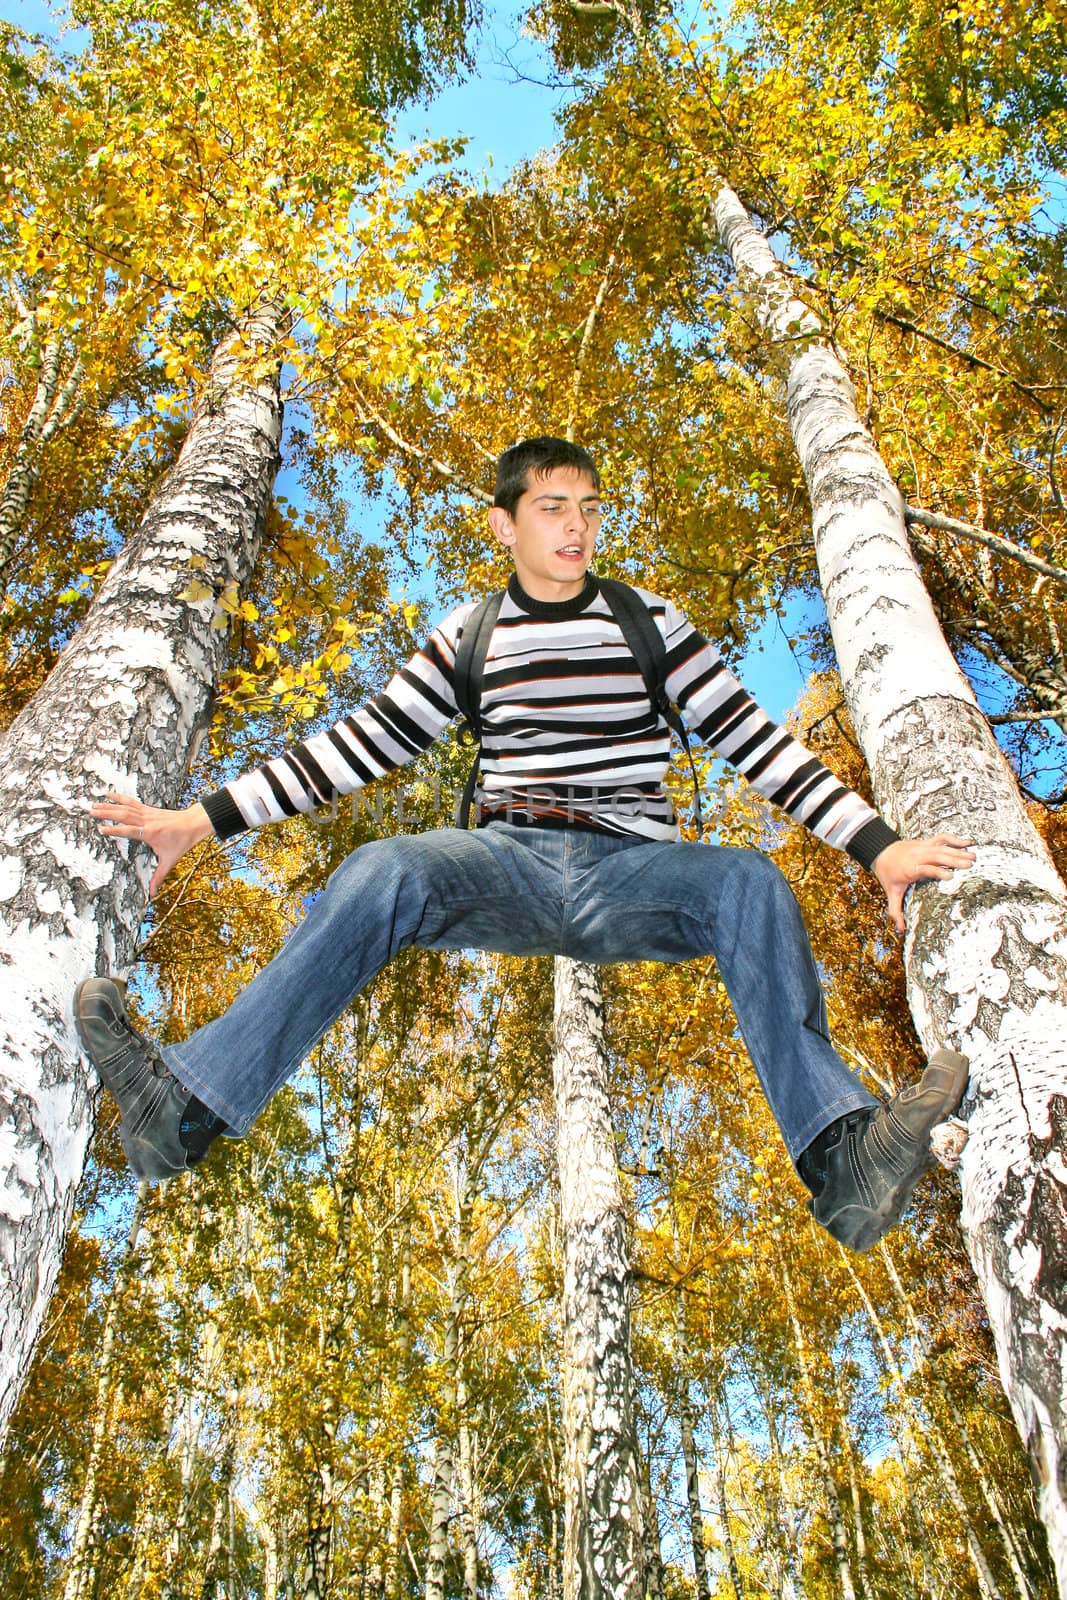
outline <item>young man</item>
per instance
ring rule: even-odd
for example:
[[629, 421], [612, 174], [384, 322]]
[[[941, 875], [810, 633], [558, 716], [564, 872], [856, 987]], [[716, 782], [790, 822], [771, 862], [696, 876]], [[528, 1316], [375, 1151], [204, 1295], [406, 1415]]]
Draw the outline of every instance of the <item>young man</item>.
[[[223, 1130], [239, 1136], [342, 1011], [400, 947], [477, 948], [514, 954], [560, 953], [594, 963], [715, 956], [761, 1083], [819, 1221], [846, 1246], [866, 1251], [897, 1221], [929, 1159], [929, 1131], [958, 1107], [966, 1084], [966, 1061], [951, 1051], [937, 1051], [919, 1082], [882, 1107], [845, 1066], [829, 1043], [822, 993], [797, 903], [777, 868], [761, 853], [681, 841], [663, 786], [670, 736], [590, 567], [600, 523], [599, 476], [586, 451], [545, 436], [516, 445], [500, 458], [490, 525], [516, 568], [487, 648], [482, 698], [483, 782], [480, 827], [382, 839], [360, 847], [338, 868], [287, 945], [222, 1015], [178, 1045], [159, 1050], [130, 1028], [116, 984], [90, 978], [76, 991], [75, 1018], [84, 1048], [120, 1104], [124, 1147], [138, 1176], [159, 1181], [196, 1164]], [[213, 832], [223, 837], [321, 805], [390, 771], [431, 745], [457, 713], [454, 672], [457, 643], [475, 603], [452, 611], [417, 654], [366, 707], [183, 811], [165, 810], [113, 793], [93, 808], [104, 834], [145, 842], [157, 855], [152, 894], [182, 854]], [[975, 860], [965, 840], [950, 836], [906, 842], [754, 704], [717, 654], [672, 604], [641, 591], [666, 644], [667, 690], [690, 726], [772, 800], [829, 844], [846, 850], [879, 878], [898, 930], [906, 888], [922, 879], [943, 879]]]

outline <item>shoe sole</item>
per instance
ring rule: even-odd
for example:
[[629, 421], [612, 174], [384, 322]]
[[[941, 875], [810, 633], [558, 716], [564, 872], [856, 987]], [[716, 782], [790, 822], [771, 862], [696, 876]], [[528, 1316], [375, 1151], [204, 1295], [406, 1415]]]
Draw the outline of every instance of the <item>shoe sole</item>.
[[[830, 1219], [817, 1219], [837, 1240], [856, 1253], [867, 1253], [895, 1226], [903, 1214], [918, 1182], [936, 1166], [936, 1159], [929, 1147], [929, 1138], [932, 1130], [954, 1113], [962, 1102], [969, 1079], [969, 1060], [957, 1052], [941, 1048], [931, 1056], [918, 1083], [901, 1093], [900, 1099], [906, 1104], [920, 1097], [926, 1075], [931, 1068], [948, 1067], [952, 1075], [944, 1087], [938, 1105], [925, 1131], [927, 1146], [920, 1156], [919, 1164], [911, 1168], [887, 1194], [877, 1209], [849, 1207], [859, 1213], [852, 1227], [842, 1220], [848, 1212], [835, 1213]], [[815, 1200], [808, 1201], [808, 1210], [815, 1214]]]
[[[128, 1164], [138, 1181], [156, 1185], [178, 1175], [180, 1170], [162, 1172], [146, 1171], [138, 1152], [141, 1141], [134, 1140], [128, 1132], [118, 1099], [102, 1067], [94, 1060], [92, 1050], [83, 1028], [80, 1013], [80, 1002], [84, 991], [99, 980], [95, 977], [80, 981], [75, 990], [73, 1004], [73, 1017], [75, 1028], [81, 1047], [101, 1082], [111, 1095], [119, 1111], [119, 1136]], [[124, 987], [109, 979], [119, 993], [122, 999]]]

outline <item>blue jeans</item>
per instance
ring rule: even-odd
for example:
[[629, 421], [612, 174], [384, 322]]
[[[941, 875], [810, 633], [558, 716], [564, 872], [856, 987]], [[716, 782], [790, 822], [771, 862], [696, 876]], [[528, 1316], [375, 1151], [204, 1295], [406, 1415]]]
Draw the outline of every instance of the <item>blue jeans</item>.
[[561, 954], [594, 964], [650, 960], [673, 962], [713, 954], [764, 1091], [793, 1160], [831, 1121], [874, 1101], [829, 1043], [821, 986], [797, 902], [776, 865], [755, 851], [683, 842], [659, 843], [576, 830], [551, 830], [494, 822], [475, 832], [452, 828], [366, 843], [342, 862], [280, 953], [263, 968], [223, 1015], [162, 1053], [171, 1071], [240, 1136], [328, 1028], [398, 950], [411, 944], [428, 949], [474, 948], [516, 955]]

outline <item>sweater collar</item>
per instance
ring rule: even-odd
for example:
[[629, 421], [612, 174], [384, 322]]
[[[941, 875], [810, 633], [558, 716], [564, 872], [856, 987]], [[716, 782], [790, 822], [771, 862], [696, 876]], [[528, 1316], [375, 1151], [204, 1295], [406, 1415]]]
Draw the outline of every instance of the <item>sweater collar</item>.
[[509, 579], [507, 592], [512, 602], [522, 610], [536, 617], [564, 619], [578, 616], [589, 606], [599, 591], [596, 577], [587, 573], [585, 585], [580, 593], [570, 599], [561, 601], [543, 601], [528, 595], [520, 584], [517, 574], [513, 573]]

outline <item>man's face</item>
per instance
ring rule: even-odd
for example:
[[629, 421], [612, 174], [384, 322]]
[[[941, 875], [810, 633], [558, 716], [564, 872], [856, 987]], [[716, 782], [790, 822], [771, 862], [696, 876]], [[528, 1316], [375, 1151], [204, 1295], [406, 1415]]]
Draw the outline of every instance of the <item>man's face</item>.
[[582, 591], [600, 527], [600, 496], [589, 475], [565, 466], [541, 475], [532, 473], [512, 516], [499, 506], [490, 510], [490, 523], [497, 538], [511, 550], [520, 583], [527, 594], [536, 599], [552, 601], [570, 599]]

